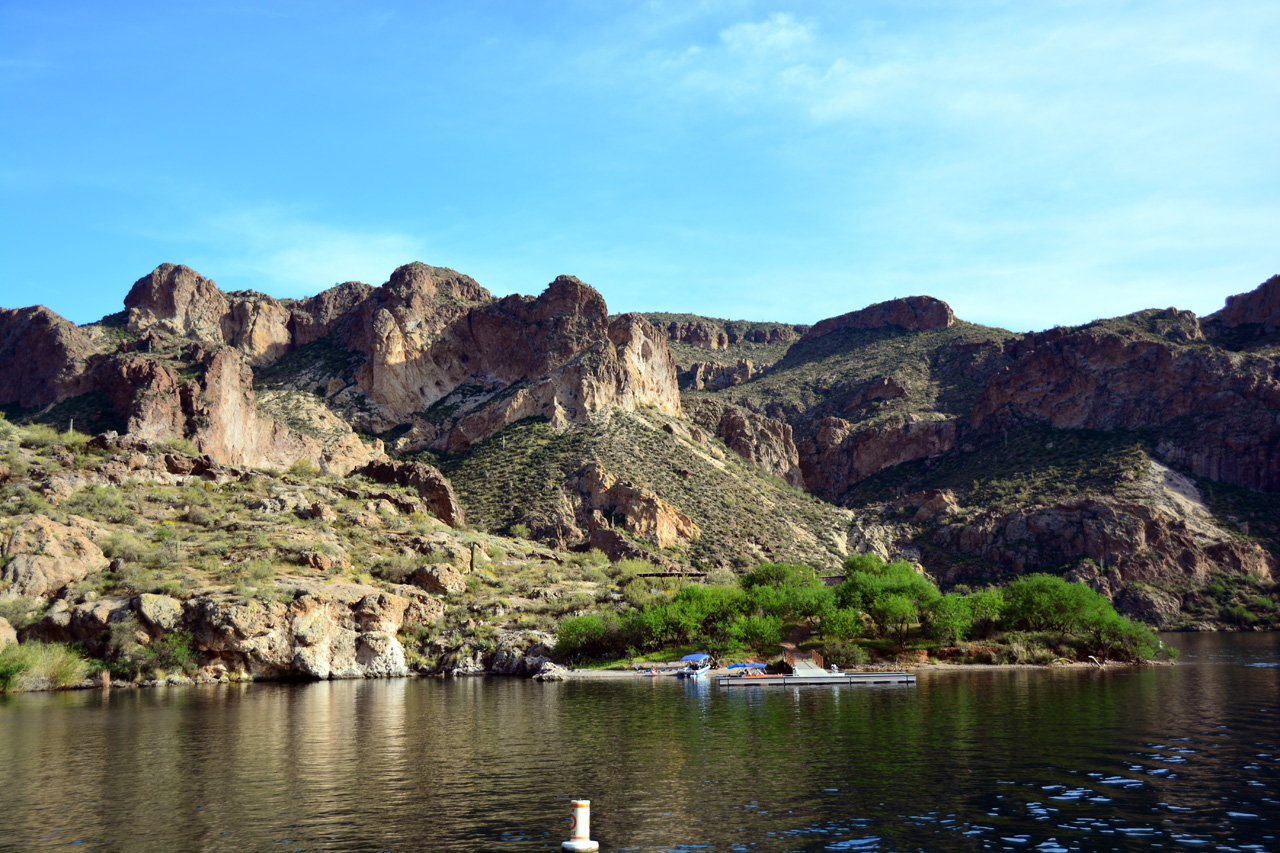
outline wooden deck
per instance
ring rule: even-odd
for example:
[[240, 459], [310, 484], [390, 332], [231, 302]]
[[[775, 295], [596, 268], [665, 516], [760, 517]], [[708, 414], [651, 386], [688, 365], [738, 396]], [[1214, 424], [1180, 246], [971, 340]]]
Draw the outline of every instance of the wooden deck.
[[840, 685], [863, 686], [894, 685], [916, 685], [916, 677], [913, 673], [897, 671], [832, 673], [820, 671], [794, 675], [778, 675], [746, 678], [742, 677], [716, 676], [717, 687], [790, 686], [805, 686], [812, 685], [831, 686]]

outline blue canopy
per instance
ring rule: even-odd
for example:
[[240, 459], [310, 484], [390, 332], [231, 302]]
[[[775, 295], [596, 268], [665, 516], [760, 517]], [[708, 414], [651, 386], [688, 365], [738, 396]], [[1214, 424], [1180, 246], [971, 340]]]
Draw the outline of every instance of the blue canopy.
[[685, 655], [681, 660], [684, 661], [702, 661], [708, 659], [710, 655], [703, 653]]
[[745, 668], [764, 668], [768, 665], [761, 663], [749, 662], [751, 663], [740, 663], [732, 664], [727, 667], [728, 669]]

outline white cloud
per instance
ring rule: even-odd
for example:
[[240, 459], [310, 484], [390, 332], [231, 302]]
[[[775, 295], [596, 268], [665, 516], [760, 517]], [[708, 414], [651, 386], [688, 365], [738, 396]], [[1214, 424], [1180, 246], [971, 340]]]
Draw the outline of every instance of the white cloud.
[[750, 52], [756, 54], [790, 54], [810, 44], [812, 40], [812, 28], [808, 25], [797, 22], [791, 15], [776, 13], [769, 16], [765, 21], [736, 23], [720, 31], [719, 38], [730, 50]]
[[278, 297], [299, 297], [313, 294], [344, 280], [358, 280], [377, 285], [385, 282], [396, 266], [425, 258], [425, 241], [405, 233], [367, 231], [323, 223], [294, 210], [269, 205], [199, 218], [190, 226], [174, 232], [152, 232], [147, 236], [176, 246], [191, 258], [187, 263], [218, 282], [223, 289], [256, 289]]

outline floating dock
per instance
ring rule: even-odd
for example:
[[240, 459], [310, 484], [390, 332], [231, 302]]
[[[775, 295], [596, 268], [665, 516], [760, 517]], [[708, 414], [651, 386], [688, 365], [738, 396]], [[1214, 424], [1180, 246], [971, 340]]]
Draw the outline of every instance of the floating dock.
[[896, 685], [916, 685], [916, 677], [913, 673], [900, 671], [831, 673], [819, 671], [797, 675], [776, 675], [746, 678], [742, 677], [716, 676], [717, 687], [790, 686], [806, 686], [810, 685], [831, 686], [840, 685], [863, 686]]

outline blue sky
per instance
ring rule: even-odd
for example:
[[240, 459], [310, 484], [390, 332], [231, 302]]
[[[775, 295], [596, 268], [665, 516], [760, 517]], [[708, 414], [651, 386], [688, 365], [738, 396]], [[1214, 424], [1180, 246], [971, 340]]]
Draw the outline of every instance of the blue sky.
[[418, 260], [467, 272], [496, 294], [538, 292], [559, 273], [575, 274], [600, 289], [613, 311], [656, 310], [808, 323], [896, 296], [927, 293], [947, 300], [964, 319], [1026, 331], [1172, 304], [1206, 314], [1280, 270], [1280, 4], [1273, 0], [1008, 2], [769, 2], [327, 2], [0, 2], [0, 306], [42, 303], [80, 323], [119, 310], [130, 283], [162, 262], [186, 263], [227, 289], [253, 288], [282, 298], [309, 295], [346, 279], [381, 284], [400, 263]]

